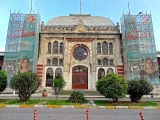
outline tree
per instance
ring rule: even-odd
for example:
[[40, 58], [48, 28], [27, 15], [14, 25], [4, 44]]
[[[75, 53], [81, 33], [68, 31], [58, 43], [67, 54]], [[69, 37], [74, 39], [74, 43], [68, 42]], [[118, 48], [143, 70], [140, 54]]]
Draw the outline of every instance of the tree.
[[32, 94], [37, 90], [40, 85], [41, 81], [40, 81], [38, 76], [37, 73], [35, 73], [30, 71], [28, 72], [20, 73], [19, 71], [16, 76], [15, 74], [11, 79], [11, 88], [16, 90], [20, 99], [21, 102], [25, 102], [28, 101], [31, 95]]
[[148, 94], [153, 90], [153, 86], [147, 81], [145, 77], [140, 77], [142, 78], [137, 78], [133, 80], [128, 81], [128, 90], [127, 91], [130, 96], [131, 101], [133, 102], [137, 102], [138, 103], [141, 99], [143, 95]]
[[117, 102], [118, 101], [118, 97], [119, 98], [125, 97], [128, 85], [125, 79], [124, 78], [124, 77], [116, 75], [118, 74], [113, 74], [111, 73], [109, 74], [108, 74], [97, 81], [99, 82], [96, 83], [96, 87], [99, 92], [107, 98], [111, 98], [114, 102]]
[[4, 91], [7, 86], [7, 76], [4, 71], [0, 70], [0, 93]]
[[65, 82], [63, 77], [61, 76], [57, 76], [59, 77], [55, 77], [52, 82], [52, 86], [53, 84], [52, 88], [54, 89], [54, 93], [56, 97], [56, 101], [58, 97], [58, 95], [60, 91], [61, 90], [66, 86], [66, 82]]

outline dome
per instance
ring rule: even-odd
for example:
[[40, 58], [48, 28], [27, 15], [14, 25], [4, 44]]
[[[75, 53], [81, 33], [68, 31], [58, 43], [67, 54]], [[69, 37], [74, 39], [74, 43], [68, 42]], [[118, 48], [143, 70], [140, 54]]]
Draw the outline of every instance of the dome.
[[113, 22], [109, 19], [104, 17], [98, 16], [92, 16], [89, 14], [72, 14], [69, 16], [61, 16], [53, 18], [46, 23], [46, 25], [51, 26], [76, 26], [78, 24], [79, 20], [83, 20], [81, 21], [83, 22], [85, 26], [115, 26]]

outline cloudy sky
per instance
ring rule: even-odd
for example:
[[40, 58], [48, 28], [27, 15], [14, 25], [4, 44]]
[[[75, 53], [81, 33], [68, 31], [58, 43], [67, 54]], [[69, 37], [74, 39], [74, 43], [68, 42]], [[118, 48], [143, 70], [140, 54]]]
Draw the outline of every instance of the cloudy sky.
[[[81, 0], [82, 4], [81, 9], [81, 13], [84, 14], [90, 14], [93, 16], [103, 16], [109, 18], [115, 23], [120, 22], [120, 18], [124, 12], [125, 14], [128, 13], [128, 1], [129, 1], [129, 3], [130, 13], [134, 15], [138, 14], [138, 13], [143, 11], [143, 13], [150, 13], [151, 11], [154, 31], [155, 41], [156, 45], [156, 49], [160, 51], [160, 0], [86, 0]], [[38, 13], [38, 10], [41, 16], [41, 21], [44, 21], [45, 25], [51, 18], [58, 16], [67, 16], [70, 14], [76, 14], [80, 13], [80, 0], [33, 0], [32, 8], [34, 13]], [[10, 13], [17, 12], [27, 14], [30, 12], [31, 6], [31, 0], [0, 0], [0, 47], [0, 51], [4, 51], [5, 49], [5, 45], [8, 26], [9, 17]]]

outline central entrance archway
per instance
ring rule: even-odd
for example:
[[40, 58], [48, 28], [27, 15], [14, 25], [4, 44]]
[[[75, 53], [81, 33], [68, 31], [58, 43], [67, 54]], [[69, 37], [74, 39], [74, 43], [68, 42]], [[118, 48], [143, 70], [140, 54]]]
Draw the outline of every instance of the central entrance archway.
[[80, 65], [73, 67], [72, 70], [72, 89], [88, 89], [88, 68], [84, 66]]

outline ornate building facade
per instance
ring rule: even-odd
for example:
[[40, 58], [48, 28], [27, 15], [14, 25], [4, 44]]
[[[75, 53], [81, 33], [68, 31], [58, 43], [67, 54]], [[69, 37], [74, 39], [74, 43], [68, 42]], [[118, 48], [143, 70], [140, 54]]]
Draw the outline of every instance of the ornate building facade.
[[65, 88], [67, 90], [77, 89], [81, 89], [96, 90], [95, 85], [99, 78], [105, 75], [110, 72], [116, 73], [120, 75], [124, 75], [123, 56], [123, 50], [122, 35], [120, 32], [119, 24], [115, 25], [110, 19], [104, 17], [98, 16], [92, 16], [89, 14], [72, 14], [69, 16], [61, 16], [53, 18], [46, 23], [46, 26], [42, 21], [39, 42], [39, 49], [37, 65], [37, 72], [42, 80], [42, 87], [51, 87], [51, 80], [57, 76], [63, 76], [67, 84]]

